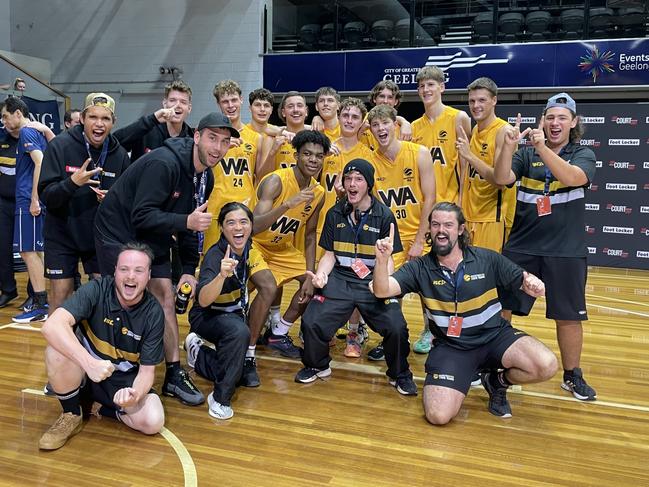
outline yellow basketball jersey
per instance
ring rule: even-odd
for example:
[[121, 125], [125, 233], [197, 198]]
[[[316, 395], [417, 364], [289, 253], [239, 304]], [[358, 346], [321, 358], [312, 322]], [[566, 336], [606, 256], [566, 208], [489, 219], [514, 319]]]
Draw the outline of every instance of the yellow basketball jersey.
[[321, 186], [325, 189], [324, 202], [319, 216], [318, 225], [318, 234], [320, 234], [323, 226], [327, 211], [334, 206], [337, 200], [337, 196], [334, 187], [335, 178], [339, 175], [346, 164], [353, 159], [360, 158], [364, 159], [372, 163], [373, 152], [360, 142], [349, 150], [344, 150], [341, 144], [339, 148], [340, 154], [326, 157], [324, 161], [320, 179]]
[[408, 240], [414, 238], [418, 230], [421, 214], [421, 206], [424, 200], [420, 185], [420, 178], [417, 160], [421, 145], [401, 140], [400, 149], [394, 162], [383, 156], [378, 151], [373, 153], [373, 162], [375, 169], [375, 179], [374, 192], [386, 206], [391, 209], [398, 221], [399, 232], [402, 240]]
[[[504, 220], [506, 212], [512, 202], [512, 194], [515, 198], [515, 188], [500, 188], [484, 180], [473, 167], [469, 166], [464, 177], [464, 188], [462, 200], [462, 208], [467, 221], [484, 223], [489, 222], [500, 222]], [[474, 127], [471, 135], [470, 148], [471, 152], [489, 166], [494, 167], [497, 132], [508, 122], [500, 118], [496, 118], [485, 130], [478, 131], [478, 126]]]
[[336, 141], [337, 139], [341, 137], [340, 123], [339, 125], [339, 123], [332, 129], [324, 129], [323, 132], [329, 139], [332, 143]]
[[205, 233], [205, 250], [217, 242], [220, 236], [220, 231], [216, 219], [222, 206], [229, 202], [235, 201], [245, 203], [252, 211], [256, 203], [256, 197], [254, 181], [254, 177], [258, 150], [259, 134], [246, 125], [240, 131], [242, 142], [240, 146], [231, 148], [216, 166], [212, 169], [214, 176], [214, 188], [208, 200], [207, 211], [215, 216], [213, 223]]
[[[288, 210], [281, 216], [266, 230], [253, 237], [254, 241], [268, 249], [285, 247], [289, 245], [293, 246], [294, 237], [301, 227], [305, 226], [306, 222], [313, 213], [321, 200], [324, 196], [324, 188], [318, 184], [313, 190], [315, 196], [313, 200], [307, 203], [302, 203], [295, 207]], [[277, 175], [280, 179], [282, 184], [282, 189], [280, 195], [274, 200], [272, 208], [276, 208], [299, 192], [300, 188], [296, 179], [293, 168], [287, 168], [272, 172], [262, 179], [262, 183], [267, 178], [273, 175]], [[316, 179], [312, 178], [308, 185], [311, 186], [317, 183]]]
[[459, 110], [446, 105], [441, 113], [433, 123], [425, 114], [412, 123], [413, 142], [423, 145], [430, 151], [433, 162], [436, 184], [436, 202], [446, 201], [458, 203], [460, 175], [459, 156], [455, 146], [456, 140], [456, 118]]
[[296, 161], [294, 156], [295, 150], [290, 141], [285, 141], [280, 147], [275, 155], [274, 160], [274, 170], [284, 169], [292, 167], [296, 165]]

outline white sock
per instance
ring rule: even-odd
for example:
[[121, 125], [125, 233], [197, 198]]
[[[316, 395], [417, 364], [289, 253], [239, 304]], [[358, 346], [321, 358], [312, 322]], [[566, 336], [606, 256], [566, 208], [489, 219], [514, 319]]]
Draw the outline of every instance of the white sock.
[[284, 335], [288, 334], [289, 330], [293, 323], [285, 321], [282, 317], [277, 322], [273, 321], [271, 326], [273, 334], [278, 336], [280, 335]]
[[278, 322], [279, 322], [281, 318], [280, 313], [280, 306], [271, 306], [270, 309], [270, 313], [271, 321]]
[[250, 345], [252, 346], [248, 346], [245, 357], [248, 358], [253, 358], [255, 357], [256, 345]]

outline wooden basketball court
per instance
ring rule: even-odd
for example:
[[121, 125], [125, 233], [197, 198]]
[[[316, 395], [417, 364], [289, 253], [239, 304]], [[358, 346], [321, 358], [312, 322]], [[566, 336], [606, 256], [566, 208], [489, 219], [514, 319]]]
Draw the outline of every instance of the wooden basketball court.
[[[207, 415], [207, 406], [188, 407], [171, 398], [163, 397], [167, 418], [164, 433], [149, 438], [111, 420], [91, 418], [82, 432], [57, 452], [38, 451], [37, 440], [61, 412], [57, 400], [41, 394], [46, 378], [43, 360], [44, 341], [37, 326], [11, 325], [20, 298], [0, 313], [0, 485], [33, 486], [205, 486], [404, 486], [443, 485], [479, 486], [596, 485], [634, 486], [649, 485], [649, 272], [591, 268], [587, 288], [589, 320], [586, 324], [582, 366], [586, 378], [599, 394], [596, 403], [581, 403], [560, 388], [561, 374], [546, 383], [515, 388], [509, 394], [514, 416], [506, 421], [488, 414], [486, 392], [480, 387], [472, 389], [458, 418], [445, 427], [433, 427], [424, 420], [421, 395], [413, 398], [399, 395], [384, 377], [385, 364], [344, 358], [342, 339], [333, 350], [333, 374], [328, 380], [302, 385], [292, 381], [300, 363], [271, 356], [261, 347], [257, 353], [262, 386], [256, 389], [238, 389], [233, 402], [234, 418], [223, 423]], [[514, 319], [514, 325], [536, 336], [557, 352], [554, 323], [544, 318], [544, 301], [539, 300], [531, 317]], [[422, 328], [418, 299], [403, 300], [413, 342]], [[421, 392], [425, 356], [410, 354], [411, 365]], [[196, 382], [207, 395], [212, 385], [199, 377]], [[160, 390], [164, 371], [160, 366], [155, 387]], [[181, 338], [187, 334], [186, 318], [182, 319]], [[290, 286], [284, 294], [287, 300], [295, 288]], [[371, 335], [371, 346], [377, 342], [377, 335]], [[22, 274], [19, 289], [25, 289]]]

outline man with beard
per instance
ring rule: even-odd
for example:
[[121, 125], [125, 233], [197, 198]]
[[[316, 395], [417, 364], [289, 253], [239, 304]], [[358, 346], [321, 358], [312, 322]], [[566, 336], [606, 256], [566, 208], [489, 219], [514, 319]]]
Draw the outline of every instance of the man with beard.
[[[131, 428], [146, 434], [158, 434], [164, 423], [164, 411], [160, 399], [151, 389], [155, 376], [155, 367], [163, 358], [164, 316], [159, 302], [145, 289], [149, 280], [153, 254], [148, 246], [138, 243], [129, 243], [120, 249], [114, 276], [91, 281], [82, 287], [55, 311], [42, 327], [42, 332], [48, 342], [45, 357], [49, 381], [62, 407], [63, 411], [51, 428], [40, 438], [39, 449], [54, 450], [60, 448], [74, 435], [80, 432], [83, 426], [82, 414], [89, 414], [87, 407], [82, 411], [80, 396], [88, 394], [97, 402], [92, 408], [92, 413], [99, 417], [105, 416], [119, 420]], [[119, 332], [112, 332], [118, 326]]]
[[329, 348], [329, 342], [338, 328], [350, 317], [354, 309], [358, 308], [367, 321], [368, 326], [383, 337], [384, 348], [388, 367], [386, 374], [390, 383], [402, 395], [417, 395], [417, 390], [407, 360], [409, 352], [408, 329], [397, 299], [379, 300], [373, 296], [368, 287], [375, 262], [374, 247], [377, 240], [391, 236], [393, 240], [393, 248], [399, 250], [400, 244], [395, 218], [388, 207], [372, 196], [371, 191], [374, 184], [374, 167], [365, 159], [354, 159], [346, 164], [342, 172], [346, 197], [328, 211], [320, 240], [324, 253], [319, 262], [316, 273], [306, 272], [314, 287], [322, 289], [310, 302], [302, 318], [302, 330], [304, 338], [304, 355], [302, 359], [304, 366], [295, 377], [295, 382], [308, 383], [331, 375]]
[[429, 217], [431, 252], [405, 264], [390, 277], [389, 272], [389, 260], [394, 242], [389, 238], [378, 240], [375, 247], [376, 257], [372, 292], [379, 298], [388, 298], [410, 292], [418, 292], [423, 299], [434, 338], [434, 345], [428, 355], [424, 391], [424, 408], [427, 420], [436, 425], [446, 424], [457, 415], [469, 390], [473, 375], [480, 370], [482, 383], [489, 394], [489, 411], [494, 415], [505, 418], [511, 417], [511, 408], [505, 395], [509, 385], [539, 382], [550, 379], [557, 371], [557, 360], [553, 353], [538, 340], [511, 326], [510, 322], [502, 318], [497, 288], [520, 289], [533, 296], [542, 296], [545, 290], [543, 282], [494, 251], [469, 245], [469, 238], [461, 209], [453, 203], [443, 202], [435, 205]]
[[213, 112], [202, 118], [192, 139], [179, 137], [166, 140], [163, 146], [146, 154], [131, 165], [106, 196], [97, 213], [95, 224], [95, 238], [102, 276], [112, 274], [120, 245], [131, 240], [142, 241], [150, 245], [154, 253], [149, 289], [162, 305], [165, 315], [165, 354], [167, 369], [163, 390], [164, 395], [177, 396], [184, 404], [197, 405], [204, 402], [204, 397], [180, 366], [178, 326], [174, 303], [175, 295], [171, 280], [170, 249], [173, 235], [177, 234], [182, 271], [177, 287], [187, 282], [195, 292], [197, 282], [194, 275], [202, 248], [203, 232], [212, 224], [212, 213], [204, 213], [213, 185], [212, 169], [229, 149], [231, 137], [239, 137], [239, 133], [223, 114]]
[[100, 274], [94, 242], [94, 218], [101, 201], [130, 163], [128, 155], [111, 132], [115, 119], [115, 101], [105, 93], [91, 93], [86, 97], [84, 110], [81, 114], [81, 125], [74, 126], [53, 140], [44, 155], [42, 171], [38, 187], [40, 198], [48, 208], [48, 214], [44, 226], [45, 250], [45, 274], [50, 281], [50, 312], [59, 307], [74, 292], [74, 282], [80, 259], [86, 274], [96, 277]]

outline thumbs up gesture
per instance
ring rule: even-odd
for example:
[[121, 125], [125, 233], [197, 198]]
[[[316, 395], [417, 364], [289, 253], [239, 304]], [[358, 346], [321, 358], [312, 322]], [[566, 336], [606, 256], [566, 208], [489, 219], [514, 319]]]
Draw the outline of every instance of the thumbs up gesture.
[[212, 219], [212, 214], [205, 211], [207, 207], [207, 201], [194, 210], [187, 218], [187, 229], [195, 231], [204, 231], [208, 229], [211, 223]]

